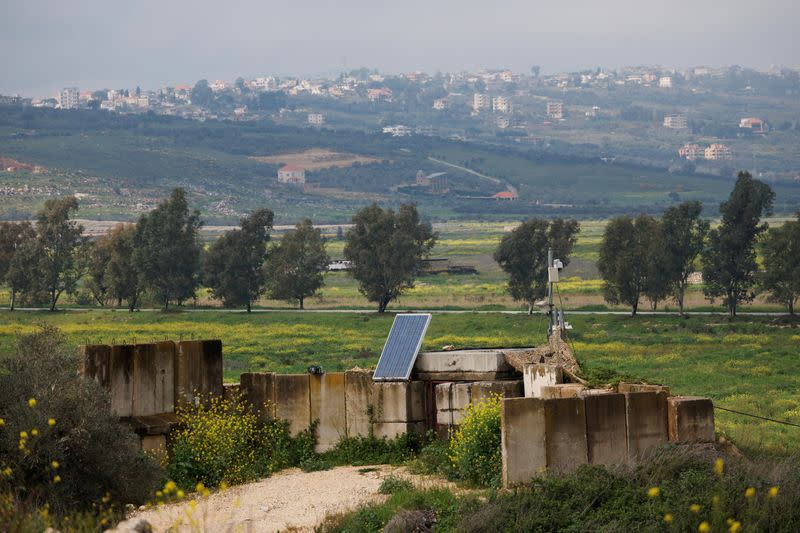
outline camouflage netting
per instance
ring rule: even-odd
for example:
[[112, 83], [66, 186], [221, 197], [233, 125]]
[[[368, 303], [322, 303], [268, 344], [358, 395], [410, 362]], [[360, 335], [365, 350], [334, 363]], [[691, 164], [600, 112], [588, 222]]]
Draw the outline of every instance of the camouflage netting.
[[562, 366], [565, 372], [572, 378], [581, 381], [578, 377], [581, 371], [580, 367], [569, 345], [562, 337], [558, 329], [549, 339], [548, 344], [528, 350], [509, 351], [503, 353], [505, 361], [521, 373], [525, 364], [540, 363], [552, 364]]

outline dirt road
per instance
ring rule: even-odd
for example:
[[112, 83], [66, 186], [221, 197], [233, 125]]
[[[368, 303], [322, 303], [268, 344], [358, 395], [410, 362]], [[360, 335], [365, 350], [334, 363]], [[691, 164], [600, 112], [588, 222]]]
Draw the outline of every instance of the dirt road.
[[311, 531], [322, 522], [326, 515], [351, 510], [364, 503], [384, 498], [377, 492], [382, 479], [392, 473], [406, 477], [403, 467], [382, 465], [374, 467], [340, 467], [325, 471], [305, 473], [298, 469], [285, 470], [263, 480], [230, 488], [196, 500], [196, 505], [186, 502], [138, 512], [117, 526], [116, 533], [129, 532], [142, 519], [147, 520], [156, 532], [172, 531], [179, 532], [248, 533], [286, 531]]

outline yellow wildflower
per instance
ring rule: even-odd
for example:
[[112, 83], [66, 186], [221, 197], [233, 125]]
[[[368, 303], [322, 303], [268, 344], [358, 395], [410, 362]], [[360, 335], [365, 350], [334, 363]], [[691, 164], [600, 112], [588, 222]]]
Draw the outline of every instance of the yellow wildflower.
[[729, 532], [732, 533], [737, 533], [741, 528], [741, 522], [738, 521], [734, 521], [730, 524], [729, 528]]
[[20, 434], [20, 439], [27, 439], [28, 437], [28, 433], [25, 431], [21, 431]]
[[708, 522], [704, 521], [700, 523], [698, 527], [698, 531], [701, 533], [706, 533], [710, 532], [710, 526]]
[[195, 491], [201, 493], [203, 492], [205, 488], [203, 483], [202, 482], [198, 482], [195, 488]]
[[38, 429], [34, 428], [31, 431], [31, 436], [35, 437], [39, 435]]
[[54, 460], [51, 462], [51, 466], [53, 469], [57, 469], [60, 467], [60, 463], [58, 461]]
[[173, 491], [177, 488], [177, 486], [175, 482], [171, 480], [168, 480], [164, 487], [164, 491], [167, 495]]
[[665, 523], [670, 524], [672, 523], [674, 519], [672, 514], [670, 513], [668, 513], [664, 515], [663, 519]]
[[768, 496], [769, 498], [773, 498], [777, 497], [779, 491], [779, 487], [775, 486], [772, 486], [768, 491]]
[[6, 467], [2, 472], [4, 476], [10, 477], [13, 473], [12, 469], [10, 467]]
[[752, 487], [748, 487], [745, 492], [745, 497], [749, 499], [750, 499], [754, 498], [756, 494], [756, 490]]
[[51, 428], [52, 427], [56, 425], [56, 420], [53, 418], [49, 418], [48, 420], [48, 424]]
[[5, 420], [2, 418], [0, 418], [0, 427], [3, 427], [5, 424]]
[[159, 499], [163, 497], [163, 492], [159, 490], [155, 492], [155, 494], [158, 499], [159, 497]]
[[56, 475], [55, 477], [54, 475], [53, 481], [54, 483], [58, 483], [62, 480], [61, 479], [60, 475]]
[[180, 499], [184, 498], [185, 494], [183, 490], [179, 489], [178, 490], [176, 493], [176, 497], [179, 499]]
[[657, 498], [660, 494], [660, 488], [658, 487], [651, 487], [648, 491], [647, 493], [648, 497], [653, 498]]
[[31, 398], [28, 400], [28, 404], [30, 408], [32, 408], [36, 407], [37, 403], [37, 401], [35, 398]]
[[714, 507], [718, 506], [720, 502], [720, 498], [718, 495], [714, 495], [713, 497], [712, 495], [712, 504]]
[[725, 464], [723, 459], [721, 458], [717, 458], [715, 462], [714, 468], [715, 474], [721, 477], [723, 475], [724, 471], [724, 466]]
[[701, 509], [701, 506], [698, 504], [691, 504], [689, 508], [690, 510], [691, 511], [695, 513], [699, 513]]

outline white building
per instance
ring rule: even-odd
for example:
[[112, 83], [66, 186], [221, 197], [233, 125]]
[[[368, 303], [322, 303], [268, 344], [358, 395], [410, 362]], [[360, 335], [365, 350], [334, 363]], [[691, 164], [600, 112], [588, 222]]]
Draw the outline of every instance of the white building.
[[668, 76], [664, 76], [664, 77], [659, 78], [658, 84], [659, 88], [672, 88], [673, 86], [673, 82], [672, 77]]
[[59, 98], [58, 98], [61, 109], [73, 109], [78, 107], [79, 103], [79, 91], [77, 87], [69, 87], [67, 88], [63, 88], [59, 94]]
[[686, 116], [682, 114], [669, 114], [664, 116], [663, 123], [663, 127], [670, 129], [685, 129], [688, 127], [687, 120]]
[[402, 137], [409, 136], [413, 133], [410, 127], [403, 125], [396, 125], [394, 126], [390, 126], [384, 127], [382, 131], [384, 134], [388, 134], [394, 137]]
[[438, 98], [440, 99], [435, 99], [433, 103], [433, 109], [438, 110], [444, 110], [448, 108], [449, 106], [449, 100], [446, 98]]
[[322, 113], [309, 113], [307, 117], [307, 122], [312, 125], [319, 126], [323, 125], [325, 122], [325, 115]]
[[546, 113], [548, 117], [557, 120], [561, 120], [563, 117], [563, 105], [561, 102], [551, 101], [547, 101]]
[[726, 145], [719, 143], [714, 143], [705, 149], [704, 155], [706, 160], [728, 160], [732, 158], [732, 150]]
[[498, 96], [492, 98], [492, 110], [495, 112], [506, 113], [510, 113], [510, 102], [508, 98], [504, 96]]
[[301, 184], [305, 183], [305, 169], [296, 165], [288, 164], [279, 169], [277, 174], [278, 182], [283, 183], [288, 183]]
[[487, 94], [479, 93], [475, 93], [473, 96], [473, 109], [475, 112], [479, 112], [482, 110], [490, 108], [491, 102], [490, 98]]

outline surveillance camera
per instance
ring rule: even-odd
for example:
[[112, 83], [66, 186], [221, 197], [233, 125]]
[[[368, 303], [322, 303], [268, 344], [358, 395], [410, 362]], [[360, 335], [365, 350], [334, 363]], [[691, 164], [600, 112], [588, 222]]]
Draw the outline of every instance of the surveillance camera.
[[564, 268], [564, 266], [562, 262], [560, 259], [555, 259], [552, 265], [560, 271]]

